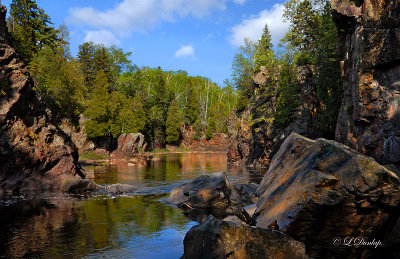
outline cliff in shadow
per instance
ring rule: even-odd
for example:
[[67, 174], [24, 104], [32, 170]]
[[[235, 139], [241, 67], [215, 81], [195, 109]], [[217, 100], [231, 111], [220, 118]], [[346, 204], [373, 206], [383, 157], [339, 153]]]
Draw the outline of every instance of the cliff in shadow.
[[338, 48], [340, 53], [344, 88], [345, 92], [339, 116], [336, 132], [336, 140], [374, 158], [382, 164], [400, 164], [400, 158], [400, 35], [400, 1], [379, 1], [375, 0], [355, 1], [346, 1], [332, 0], [332, 7], [334, 14], [334, 19], [339, 29]]
[[10, 191], [52, 189], [59, 189], [66, 180], [74, 178], [85, 178], [78, 165], [78, 154], [76, 148], [67, 135], [52, 123], [51, 113], [42, 100], [39, 93], [35, 89], [34, 81], [30, 76], [25, 66], [12, 46], [12, 40], [6, 26], [6, 8], [0, 5], [0, 195], [5, 191]]

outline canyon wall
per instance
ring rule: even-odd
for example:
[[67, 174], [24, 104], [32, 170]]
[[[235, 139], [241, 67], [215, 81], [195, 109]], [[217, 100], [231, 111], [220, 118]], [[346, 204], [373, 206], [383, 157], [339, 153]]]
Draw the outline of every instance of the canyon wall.
[[338, 49], [342, 59], [341, 63], [343, 80], [344, 95], [336, 129], [336, 140], [374, 158], [382, 164], [396, 164], [400, 162], [400, 55], [400, 4], [399, 0], [391, 1], [373, 0], [357, 1], [331, 0], [332, 8], [335, 22], [339, 30]]
[[12, 39], [7, 29], [6, 22], [6, 8], [0, 5], [0, 193], [24, 190], [59, 189], [65, 181], [74, 178], [85, 178], [78, 165], [78, 151], [67, 135], [51, 122], [51, 114], [35, 88], [34, 82], [24, 64], [20, 59], [12, 46]]

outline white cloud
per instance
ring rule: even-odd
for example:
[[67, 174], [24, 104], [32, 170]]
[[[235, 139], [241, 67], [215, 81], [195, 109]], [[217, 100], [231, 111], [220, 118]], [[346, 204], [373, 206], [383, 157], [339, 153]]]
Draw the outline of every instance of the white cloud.
[[97, 31], [88, 31], [84, 40], [86, 42], [92, 41], [93, 42], [97, 44], [103, 44], [107, 47], [114, 45], [119, 45], [120, 43], [118, 39], [116, 38], [112, 32], [105, 30], [101, 30]]
[[235, 46], [239, 46], [242, 45], [244, 38], [247, 37], [252, 41], [257, 42], [261, 38], [262, 32], [266, 24], [268, 24], [272, 39], [272, 42], [275, 46], [280, 40], [288, 31], [289, 23], [282, 21], [282, 17], [284, 8], [284, 4], [275, 4], [271, 10], [266, 9], [262, 11], [257, 15], [251, 17], [242, 21], [241, 23], [231, 28], [232, 33], [229, 39], [230, 43]]
[[[181, 18], [191, 15], [195, 17], [203, 17], [210, 14], [214, 11], [225, 11], [227, 0], [193, 0], [189, 1], [185, 0], [124, 0], [113, 8], [103, 11], [96, 10], [92, 7], [80, 8], [70, 8], [69, 13], [68, 22], [80, 25], [86, 25], [100, 29], [111, 29], [119, 34], [125, 34], [131, 31], [145, 31], [152, 28], [161, 21], [172, 21], [177, 18]], [[234, 2], [241, 3], [247, 0], [233, 0]]]
[[190, 45], [183, 45], [182, 47], [175, 52], [175, 58], [194, 58], [195, 56], [195, 49]]

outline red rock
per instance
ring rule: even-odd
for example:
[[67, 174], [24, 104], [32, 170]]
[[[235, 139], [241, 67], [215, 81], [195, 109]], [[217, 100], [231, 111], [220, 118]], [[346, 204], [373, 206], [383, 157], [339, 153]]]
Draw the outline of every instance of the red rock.
[[0, 94], [0, 190], [25, 190], [60, 189], [63, 182], [76, 178], [77, 179], [85, 178], [78, 165], [78, 153], [74, 145], [65, 133], [52, 123], [51, 113], [43, 102], [38, 92], [33, 90], [34, 83], [25, 66], [19, 59], [17, 54], [10, 44], [10, 38], [5, 23], [6, 10], [5, 6], [0, 6], [0, 78], [1, 88], [6, 94]]
[[336, 140], [345, 144], [376, 159], [379, 163], [400, 163], [400, 158], [400, 66], [400, 31], [399, 27], [400, 19], [398, 15], [400, 11], [400, 3], [396, 1], [381, 1], [377, 0], [359, 1], [348, 1], [332, 0], [332, 6], [336, 23], [339, 29], [338, 49], [342, 58], [342, 68], [344, 95], [336, 129]]

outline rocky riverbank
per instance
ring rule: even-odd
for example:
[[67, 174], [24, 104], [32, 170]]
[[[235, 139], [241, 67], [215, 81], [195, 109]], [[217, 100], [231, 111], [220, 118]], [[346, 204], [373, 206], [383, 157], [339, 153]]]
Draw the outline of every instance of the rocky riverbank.
[[34, 90], [35, 85], [26, 68], [11, 44], [12, 40], [6, 25], [6, 8], [0, 5], [0, 85], [1, 89], [0, 100], [0, 195], [4, 192], [14, 193], [26, 190], [60, 189], [65, 181], [77, 180], [85, 178], [78, 163], [78, 153], [76, 148], [69, 137], [53, 123], [51, 113], [43, 101], [39, 93]]
[[[379, 164], [373, 159], [337, 142], [323, 139], [311, 140], [293, 132], [285, 141], [273, 158], [269, 168], [260, 184], [232, 185], [224, 173], [202, 176], [173, 190], [167, 201], [183, 209], [188, 216], [201, 222], [200, 226], [192, 228], [185, 238], [185, 251], [184, 258], [203, 258], [199, 255], [239, 258], [250, 258], [254, 255], [281, 252], [280, 258], [293, 258], [293, 253], [306, 258], [301, 247], [305, 246], [307, 256], [315, 258], [336, 258], [340, 257], [369, 258], [375, 250], [367, 246], [351, 247], [334, 243], [335, 238], [361, 237], [367, 240], [384, 240], [385, 236], [393, 229], [399, 217], [400, 193], [400, 181], [398, 176]], [[263, 245], [258, 245], [248, 237], [261, 235], [260, 239], [267, 237]], [[209, 217], [209, 215], [231, 223], [225, 223]], [[296, 249], [287, 249], [283, 247], [296, 247]], [[214, 234], [220, 238], [213, 239]], [[242, 227], [249, 225], [253, 228]]]

